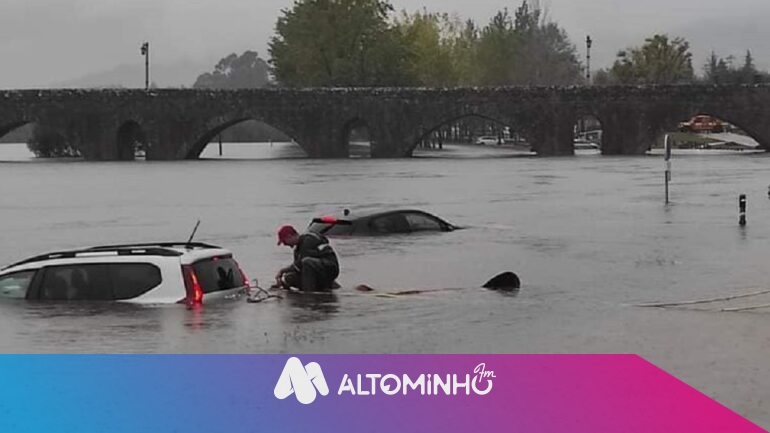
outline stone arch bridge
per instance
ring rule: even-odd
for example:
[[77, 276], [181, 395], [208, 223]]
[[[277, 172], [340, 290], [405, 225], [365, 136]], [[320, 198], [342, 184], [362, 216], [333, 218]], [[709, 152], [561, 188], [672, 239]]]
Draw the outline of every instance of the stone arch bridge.
[[662, 131], [675, 129], [678, 123], [697, 114], [710, 114], [742, 128], [765, 149], [770, 151], [770, 86], [676, 86], [534, 88], [468, 88], [446, 89], [409, 88], [210, 90], [174, 89], [152, 90], [0, 90], [0, 136], [26, 123], [35, 122], [58, 131], [81, 151], [87, 160], [115, 160], [134, 159], [133, 141], [127, 138], [140, 129], [148, 141], [147, 158], [156, 160], [195, 159], [216, 135], [230, 126], [252, 119], [267, 123], [293, 138], [313, 158], [343, 158], [348, 156], [348, 136], [354, 127], [365, 125], [369, 130], [373, 158], [409, 157], [421, 139], [446, 124], [471, 115], [495, 120], [522, 133], [541, 157], [574, 154], [573, 128], [579, 118], [590, 115], [602, 122], [604, 155], [644, 154]]

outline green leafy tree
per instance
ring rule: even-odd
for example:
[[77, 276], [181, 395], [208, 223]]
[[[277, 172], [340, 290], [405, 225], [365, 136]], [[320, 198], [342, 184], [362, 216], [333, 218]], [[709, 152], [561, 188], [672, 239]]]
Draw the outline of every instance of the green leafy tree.
[[405, 12], [401, 19], [396, 21], [395, 27], [399, 33], [400, 41], [405, 48], [408, 61], [406, 62], [407, 74], [411, 83], [426, 86], [453, 86], [460, 83], [459, 68], [455, 56], [460, 54], [456, 49], [457, 39], [461, 37], [459, 23], [446, 14], [437, 14], [424, 11], [410, 15]]
[[398, 33], [389, 23], [389, 15], [394, 10], [388, 2], [381, 0], [296, 0], [292, 8], [283, 10], [276, 26], [276, 34], [270, 41], [269, 48], [276, 78], [282, 84], [288, 86], [365, 86], [401, 84], [405, 83], [404, 46], [400, 43]]
[[473, 20], [467, 20], [459, 29], [457, 34], [452, 43], [452, 56], [453, 66], [459, 83], [463, 85], [474, 85], [479, 83], [478, 76], [479, 66], [477, 58], [477, 54], [480, 35], [479, 30]]
[[[219, 61], [212, 73], [205, 73], [199, 76], [193, 87], [209, 89], [237, 89], [262, 88], [270, 85], [269, 66], [267, 62], [259, 57], [256, 51], [246, 51], [240, 57], [233, 53]], [[290, 141], [289, 137], [266, 124], [258, 122], [244, 122], [232, 126], [224, 131], [217, 137], [225, 142], [261, 142], [272, 140], [286, 142]]]
[[226, 89], [234, 89], [257, 88], [266, 87], [269, 83], [269, 66], [267, 62], [259, 57], [257, 52], [253, 51], [246, 51], [240, 57], [234, 53], [220, 60], [212, 73], [205, 73], [199, 76], [193, 86], [195, 88]]
[[500, 11], [493, 17], [488, 25], [481, 30], [477, 50], [478, 84], [483, 85], [505, 85], [510, 84], [515, 80], [514, 73], [515, 73], [517, 40], [512, 19], [509, 14], [507, 9]]
[[564, 30], [555, 23], [548, 20], [537, 2], [531, 4], [525, 0], [516, 10], [512, 18], [507, 9], [497, 13], [482, 31], [478, 45], [478, 62], [480, 69], [479, 84], [486, 85], [568, 85], [582, 82], [581, 66], [577, 56], [577, 51]]
[[516, 32], [519, 40], [517, 58], [516, 84], [531, 85], [567, 85], [576, 84], [582, 81], [582, 69], [578, 59], [576, 47], [571, 43], [565, 31], [555, 23], [547, 20], [539, 6], [532, 7], [525, 1], [515, 14]]
[[605, 86], [617, 84], [615, 77], [610, 70], [606, 69], [600, 69], [593, 74], [593, 85], [600, 86]]
[[619, 84], [675, 84], [688, 83], [694, 81], [694, 73], [692, 65], [692, 56], [688, 42], [682, 38], [669, 39], [668, 35], [656, 35], [646, 40], [643, 46], [622, 51], [618, 53], [617, 58], [610, 72], [614, 81]]

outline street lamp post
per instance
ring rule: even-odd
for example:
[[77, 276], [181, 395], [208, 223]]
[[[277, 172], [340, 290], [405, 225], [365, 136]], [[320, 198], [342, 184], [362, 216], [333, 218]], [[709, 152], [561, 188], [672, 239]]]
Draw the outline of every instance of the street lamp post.
[[587, 55], [586, 76], [587, 82], [590, 86], [591, 82], [591, 71], [590, 67], [591, 55], [591, 49], [593, 41], [592, 40], [590, 36], [590, 35], [586, 37]]
[[146, 90], [149, 90], [149, 43], [145, 41], [141, 47], [141, 54], [145, 56], [145, 86]]

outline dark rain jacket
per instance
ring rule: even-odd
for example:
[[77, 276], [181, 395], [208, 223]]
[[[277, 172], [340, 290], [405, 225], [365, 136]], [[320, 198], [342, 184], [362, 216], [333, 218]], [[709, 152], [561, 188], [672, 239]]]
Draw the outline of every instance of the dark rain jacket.
[[302, 260], [309, 257], [321, 259], [323, 264], [333, 270], [339, 271], [339, 266], [337, 257], [328, 240], [325, 236], [313, 232], [309, 232], [300, 235], [298, 243], [294, 248], [294, 260], [293, 265], [285, 269], [288, 271], [292, 270], [298, 272], [302, 272]]

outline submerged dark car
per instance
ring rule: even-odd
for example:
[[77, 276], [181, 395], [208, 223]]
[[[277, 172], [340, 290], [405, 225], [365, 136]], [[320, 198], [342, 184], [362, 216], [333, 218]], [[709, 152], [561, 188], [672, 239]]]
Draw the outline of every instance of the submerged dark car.
[[346, 211], [344, 216], [340, 217], [332, 216], [326, 216], [314, 219], [308, 227], [309, 231], [332, 236], [370, 236], [394, 234], [405, 234], [419, 232], [450, 232], [460, 228], [453, 225], [436, 216], [420, 210], [395, 210], [391, 211], [364, 214], [352, 216]]

